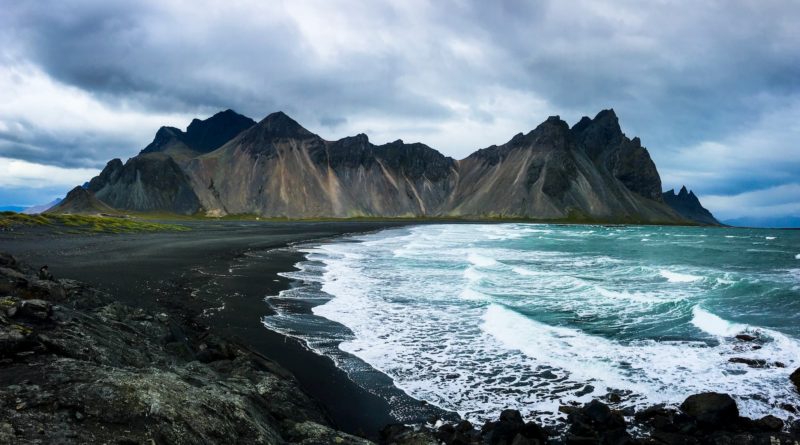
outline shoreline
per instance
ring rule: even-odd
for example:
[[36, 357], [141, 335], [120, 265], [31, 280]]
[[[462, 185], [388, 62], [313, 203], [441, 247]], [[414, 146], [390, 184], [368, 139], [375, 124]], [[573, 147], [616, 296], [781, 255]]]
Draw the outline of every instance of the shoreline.
[[[45, 235], [38, 233], [2, 239], [2, 248], [32, 266], [48, 264], [57, 278], [74, 278], [110, 293], [123, 304], [163, 312], [183, 322], [183, 326], [200, 338], [217, 335], [271, 360], [294, 375], [303, 391], [321, 406], [331, 424], [342, 431], [386, 443], [416, 433], [400, 426], [385, 427], [396, 422], [386, 398], [373, 394], [356, 383], [328, 357], [315, 353], [300, 340], [269, 329], [261, 321], [262, 315], [269, 312], [264, 296], [275, 295], [293, 285], [294, 280], [277, 274], [297, 269], [295, 265], [305, 259], [305, 255], [293, 249], [299, 245], [322, 243], [346, 236], [404, 226], [410, 224], [366, 223], [251, 224], [239, 222], [228, 222], [199, 227], [194, 232], [117, 235]], [[668, 418], [671, 426], [686, 421], [677, 410], [655, 406], [636, 413], [634, 422], [626, 412], [628, 426], [648, 427], [652, 419]], [[780, 430], [770, 418], [755, 420], [731, 417], [737, 431], [753, 431], [758, 434], [776, 434]], [[568, 421], [557, 428], [546, 427], [547, 435], [562, 434], [578, 421], [589, 419], [593, 412], [585, 407], [561, 406]], [[441, 434], [450, 434], [454, 424], [446, 424], [437, 429], [419, 426], [425, 434], [441, 438]], [[462, 432], [474, 438], [488, 433], [464, 426]], [[507, 414], [504, 410], [499, 423], [507, 422]], [[652, 421], [653, 428], [661, 428], [659, 421]], [[250, 256], [254, 252], [264, 253], [261, 257]], [[620, 415], [614, 422], [626, 422]], [[417, 401], [421, 409], [428, 404]]]
[[[3, 240], [3, 250], [36, 267], [45, 263], [57, 278], [76, 279], [110, 293], [127, 305], [169, 313], [198, 328], [225, 337], [274, 361], [292, 373], [306, 392], [323, 406], [334, 426], [345, 432], [375, 439], [381, 428], [396, 421], [385, 398], [368, 392], [356, 383], [328, 357], [317, 354], [300, 340], [268, 329], [260, 319], [270, 311], [264, 298], [289, 288], [293, 280], [277, 274], [296, 270], [295, 264], [305, 258], [302, 253], [290, 250], [293, 246], [406, 225], [410, 222], [280, 223], [250, 223], [235, 221], [214, 224], [209, 228], [206, 223], [194, 226], [189, 232], [110, 235], [44, 235], [40, 233], [26, 234]], [[238, 270], [226, 280], [225, 274], [231, 265], [255, 250], [268, 252], [269, 258], [254, 262], [245, 270]], [[229, 297], [215, 301], [208, 294], [224, 291]], [[394, 397], [410, 397], [395, 387]], [[226, 305], [224, 310], [214, 311], [220, 301]], [[213, 314], [203, 317], [203, 311], [210, 309]], [[418, 400], [421, 408], [427, 404]]]

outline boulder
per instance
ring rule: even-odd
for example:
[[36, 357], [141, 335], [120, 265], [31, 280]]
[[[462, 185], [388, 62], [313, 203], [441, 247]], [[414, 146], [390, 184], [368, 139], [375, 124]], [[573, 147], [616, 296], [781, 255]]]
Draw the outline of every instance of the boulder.
[[42, 321], [49, 319], [52, 314], [52, 305], [47, 301], [39, 299], [31, 299], [27, 300], [23, 300], [20, 305], [18, 310], [15, 315], [37, 320]]
[[46, 264], [39, 269], [38, 274], [38, 278], [41, 280], [45, 280], [52, 281], [55, 279], [54, 278], [53, 274], [49, 271], [49, 268]]
[[727, 360], [731, 363], [744, 364], [750, 367], [755, 368], [762, 368], [767, 366], [766, 360], [762, 359], [755, 359], [739, 357], [734, 357]]
[[767, 415], [759, 419], [754, 422], [754, 426], [759, 429], [764, 431], [775, 432], [781, 431], [784, 427], [784, 423], [781, 419], [771, 415]]
[[684, 413], [698, 421], [702, 426], [717, 428], [723, 428], [732, 424], [737, 421], [739, 417], [739, 413], [737, 405], [734, 399], [730, 395], [712, 392], [708, 392], [689, 396], [681, 405], [681, 409]]
[[798, 368], [791, 374], [789, 378], [790, 380], [795, 386], [795, 387], [799, 393], [800, 391], [800, 368]]
[[4, 252], [0, 252], [0, 266], [13, 269], [17, 269], [19, 266], [19, 264], [15, 257], [9, 254]]
[[449, 424], [442, 425], [438, 430], [436, 434], [436, 437], [447, 445], [465, 445], [477, 442], [478, 434], [471, 423], [465, 419], [455, 425]]
[[544, 430], [537, 424], [533, 422], [529, 422], [525, 423], [519, 411], [508, 409], [501, 412], [499, 420], [495, 422], [486, 422], [481, 430], [481, 436], [483, 436], [484, 442], [493, 445], [541, 445], [547, 443], [547, 435]]
[[23, 327], [16, 325], [9, 326], [0, 326], [0, 357], [4, 357], [9, 356], [23, 349], [29, 338], [29, 332]]
[[570, 444], [587, 443], [606, 443], [621, 444], [632, 443], [632, 439], [626, 430], [626, 423], [623, 416], [619, 412], [613, 411], [605, 404], [597, 400], [593, 400], [579, 409], [572, 412], [568, 415], [567, 423], [570, 424], [566, 437], [566, 442]]
[[403, 424], [398, 423], [387, 425], [378, 433], [382, 443], [388, 443], [386, 444], [396, 443], [400, 439], [409, 433], [414, 432], [412, 428]]

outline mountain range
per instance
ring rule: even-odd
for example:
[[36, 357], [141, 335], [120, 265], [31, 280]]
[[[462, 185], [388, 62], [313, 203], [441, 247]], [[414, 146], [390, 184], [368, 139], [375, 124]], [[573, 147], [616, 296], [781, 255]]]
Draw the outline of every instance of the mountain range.
[[571, 127], [557, 116], [550, 117], [527, 134], [519, 133], [503, 144], [480, 149], [460, 161], [446, 156], [426, 145], [399, 140], [381, 145], [372, 144], [364, 133], [330, 142], [311, 132], [282, 112], [272, 113], [258, 123], [229, 109], [204, 120], [194, 119], [185, 131], [163, 126], [152, 141], [137, 155], [124, 162], [114, 158], [85, 188], [85, 193], [75, 190], [50, 212], [96, 213], [111, 208], [124, 211], [167, 212], [213, 216], [245, 214], [284, 218], [415, 217], [490, 218], [617, 222], [718, 224], [712, 216], [695, 212], [695, 207], [676, 205], [662, 194], [658, 170], [638, 138], [629, 139], [622, 131], [616, 114], [610, 109], [582, 119]]
[[720, 225], [720, 222], [705, 208], [701, 204], [699, 200], [693, 191], [688, 191], [684, 185], [677, 194], [672, 189], [662, 195], [665, 203], [666, 203], [687, 219], [703, 224], [712, 225]]

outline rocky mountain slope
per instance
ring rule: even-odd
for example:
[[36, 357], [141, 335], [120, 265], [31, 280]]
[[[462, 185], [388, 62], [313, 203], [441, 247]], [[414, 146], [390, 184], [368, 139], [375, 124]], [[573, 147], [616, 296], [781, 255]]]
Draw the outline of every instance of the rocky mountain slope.
[[678, 194], [675, 194], [674, 189], [664, 193], [663, 196], [664, 202], [686, 219], [705, 225], [719, 225], [721, 224], [707, 209], [703, 207], [695, 194], [691, 191], [687, 191], [687, 189], [684, 185], [680, 190]]
[[434, 217], [560, 219], [584, 221], [687, 223], [686, 219], [663, 202], [660, 177], [648, 153], [638, 138], [629, 139], [622, 131], [613, 109], [600, 112], [594, 119], [585, 117], [572, 127], [555, 115], [527, 134], [520, 133], [505, 144], [479, 150], [461, 161], [452, 159], [423, 144], [398, 141], [381, 145], [372, 144], [364, 133], [330, 142], [307, 130], [283, 112], [272, 113], [257, 124], [229, 110], [202, 121], [194, 120], [186, 132], [163, 126], [151, 144], [124, 164], [115, 158], [89, 183], [88, 190], [98, 199], [117, 209], [140, 211], [159, 211], [216, 216], [231, 214], [252, 214], [268, 217], [308, 218], [323, 217]]
[[65, 198], [56, 205], [43, 212], [44, 213], [73, 214], [89, 214], [114, 213], [115, 209], [96, 198], [92, 193], [80, 186], [73, 189], [67, 194]]

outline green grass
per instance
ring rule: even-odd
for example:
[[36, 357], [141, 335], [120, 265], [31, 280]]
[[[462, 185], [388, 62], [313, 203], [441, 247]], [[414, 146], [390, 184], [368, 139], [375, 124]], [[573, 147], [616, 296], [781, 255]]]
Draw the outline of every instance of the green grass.
[[67, 233], [129, 233], [163, 231], [184, 231], [190, 229], [182, 225], [157, 223], [124, 217], [72, 215], [62, 214], [49, 214], [29, 215], [12, 212], [0, 212], [0, 230], [6, 231], [24, 227], [48, 227], [56, 229], [68, 229]]
[[566, 217], [558, 219], [548, 219], [532, 218], [499, 214], [490, 214], [479, 216], [447, 215], [439, 216], [395, 216], [389, 217], [356, 215], [344, 217], [304, 217], [298, 218], [278, 216], [266, 217], [253, 214], [231, 214], [219, 217], [206, 216], [201, 214], [187, 215], [168, 213], [131, 213], [139, 218], [166, 221], [256, 221], [266, 223], [281, 223], [296, 222], [301, 223], [324, 222], [397, 222], [420, 223], [504, 223], [509, 222], [527, 223], [581, 225], [591, 224], [616, 225], [674, 225], [678, 226], [697, 225], [689, 223], [663, 222], [648, 222], [630, 218], [603, 219], [590, 217], [575, 211], [570, 211]]

